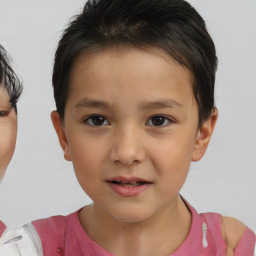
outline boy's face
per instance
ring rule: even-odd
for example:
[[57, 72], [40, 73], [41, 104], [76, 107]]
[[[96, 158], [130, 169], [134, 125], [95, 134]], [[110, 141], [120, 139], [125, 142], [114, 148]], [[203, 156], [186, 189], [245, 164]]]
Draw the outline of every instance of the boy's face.
[[81, 56], [75, 64], [71, 78], [69, 95], [66, 105], [63, 127], [61, 125], [57, 112], [53, 112], [52, 118], [67, 160], [72, 160], [77, 178], [84, 191], [92, 198], [99, 210], [106, 212], [116, 220], [132, 222], [141, 221], [175, 206], [181, 188], [186, 178], [191, 160], [198, 161], [205, 152], [214, 124], [211, 118], [198, 131], [198, 109], [193, 94], [191, 73], [168, 57], [148, 52], [135, 49], [129, 49], [122, 51], [110, 50], [89, 56]]
[[11, 159], [14, 152], [16, 140], [17, 130], [17, 117], [14, 109], [10, 105], [8, 93], [2, 88], [0, 88], [0, 182], [3, 177], [6, 169]]

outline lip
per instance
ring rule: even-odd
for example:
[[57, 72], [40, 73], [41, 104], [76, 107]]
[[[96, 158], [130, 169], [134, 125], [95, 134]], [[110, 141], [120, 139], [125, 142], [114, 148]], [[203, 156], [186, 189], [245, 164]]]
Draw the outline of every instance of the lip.
[[[135, 177], [124, 177], [118, 176], [120, 177], [114, 177], [106, 180], [106, 182], [114, 192], [123, 197], [134, 197], [139, 195], [145, 191], [153, 184], [152, 182], [141, 178]], [[113, 183], [114, 181], [117, 182], [122, 182], [126, 183], [133, 182], [141, 182], [144, 183], [138, 186], [130, 187], [122, 186], [117, 183]]]
[[110, 178], [105, 181], [107, 181], [112, 182], [110, 181], [125, 182], [133, 182], [137, 181], [141, 182], [152, 183], [151, 181], [137, 177], [128, 177], [119, 176], [111, 178]]

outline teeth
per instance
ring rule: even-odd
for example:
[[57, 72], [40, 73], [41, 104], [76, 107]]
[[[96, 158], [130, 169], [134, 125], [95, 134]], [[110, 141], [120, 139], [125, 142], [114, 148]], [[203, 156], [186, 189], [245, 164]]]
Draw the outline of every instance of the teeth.
[[131, 182], [123, 182], [117, 183], [120, 185], [126, 187], [132, 187], [139, 186], [142, 184], [138, 181], [133, 181]]
[[133, 187], [140, 186], [146, 183], [147, 182], [137, 181], [132, 181], [128, 182], [124, 181], [112, 181], [112, 183], [117, 184], [121, 186], [128, 187]]
[[141, 185], [139, 183], [135, 182], [136, 183], [132, 182], [134, 183], [121, 183], [121, 186], [128, 187], [135, 187]]

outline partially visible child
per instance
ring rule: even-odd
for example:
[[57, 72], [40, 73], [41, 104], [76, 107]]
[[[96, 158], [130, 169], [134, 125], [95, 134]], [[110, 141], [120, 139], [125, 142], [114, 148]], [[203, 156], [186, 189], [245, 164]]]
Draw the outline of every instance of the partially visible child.
[[[10, 59], [7, 53], [4, 48], [0, 44], [0, 184], [3, 177], [7, 167], [11, 159], [14, 152], [16, 140], [17, 130], [17, 102], [22, 91], [22, 85], [10, 65]], [[6, 227], [3, 222], [0, 221], [0, 238]]]
[[[0, 44], [0, 183], [5, 173], [6, 169], [12, 158], [15, 148], [17, 132], [17, 102], [22, 92], [23, 86], [11, 66], [11, 58], [2, 46]], [[31, 239], [34, 235], [30, 233], [30, 224], [28, 224], [22, 228], [18, 229], [8, 229], [4, 223], [0, 220], [0, 256], [13, 256], [17, 255], [22, 256], [24, 255], [29, 256], [39, 255], [33, 241]], [[20, 246], [16, 246], [18, 242]]]
[[66, 160], [72, 161], [77, 178], [82, 188], [92, 199], [93, 203], [67, 216], [58, 216], [32, 222], [33, 243], [38, 249], [38, 255], [51, 256], [55, 255], [76, 256], [163, 256], [167, 255], [178, 256], [225, 256], [253, 256], [255, 244], [255, 234], [240, 221], [214, 213], [198, 214], [194, 208], [180, 196], [179, 192], [184, 183], [188, 173], [191, 161], [198, 161], [203, 157], [214, 129], [218, 114], [214, 101], [214, 89], [217, 60], [214, 43], [208, 33], [203, 19], [191, 5], [182, 0], [101, 0], [87, 2], [82, 13], [74, 18], [65, 31], [59, 43], [56, 53], [53, 74], [53, 85], [57, 110], [52, 112], [52, 120]]

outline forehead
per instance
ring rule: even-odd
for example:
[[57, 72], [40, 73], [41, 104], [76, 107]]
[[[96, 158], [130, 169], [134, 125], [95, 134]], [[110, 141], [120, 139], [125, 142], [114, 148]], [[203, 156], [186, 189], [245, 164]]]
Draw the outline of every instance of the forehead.
[[0, 86], [0, 104], [3, 103], [9, 102], [10, 98], [7, 91], [5, 89], [1, 84]]
[[[117, 47], [115, 48], [110, 48], [89, 54], [85, 53], [79, 56], [74, 63], [71, 72], [69, 87], [69, 91], [75, 89], [77, 84], [81, 83], [85, 85], [85, 86], [89, 84], [90, 80], [101, 80], [105, 81], [107, 79], [116, 80], [119, 78], [127, 79], [127, 85], [130, 79], [143, 79], [152, 80], [152, 81], [166, 77], [169, 74], [169, 80], [176, 79], [176, 83], [178, 82], [182, 84], [185, 82], [190, 84], [192, 90], [193, 76], [189, 69], [183, 66], [163, 51], [155, 48], [147, 48], [143, 49], [133, 48], [123, 48]], [[86, 78], [86, 80], [82, 80]]]

